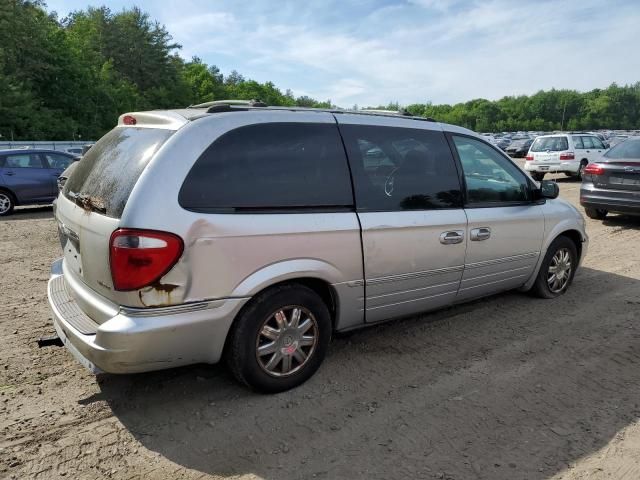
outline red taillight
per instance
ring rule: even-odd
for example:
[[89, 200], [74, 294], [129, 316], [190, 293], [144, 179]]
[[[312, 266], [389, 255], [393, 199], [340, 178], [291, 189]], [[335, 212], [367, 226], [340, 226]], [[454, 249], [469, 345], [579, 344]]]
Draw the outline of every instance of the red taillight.
[[596, 164], [588, 164], [583, 171], [584, 174], [589, 175], [603, 175], [605, 171], [604, 167], [602, 165]]
[[575, 154], [572, 152], [564, 152], [566, 153], [561, 153], [559, 157], [560, 160], [574, 160], [575, 158]]
[[119, 291], [125, 291], [136, 290], [152, 284], [158, 280], [172, 268], [180, 257], [183, 251], [183, 242], [181, 238], [171, 233], [149, 230], [127, 229], [117, 229], [110, 237], [110, 266], [114, 288]]
[[126, 125], [136, 125], [137, 121], [136, 118], [130, 115], [126, 115], [123, 119], [123, 123]]
[[525, 157], [525, 161], [533, 161], [534, 159], [534, 158], [533, 154], [529, 154]]

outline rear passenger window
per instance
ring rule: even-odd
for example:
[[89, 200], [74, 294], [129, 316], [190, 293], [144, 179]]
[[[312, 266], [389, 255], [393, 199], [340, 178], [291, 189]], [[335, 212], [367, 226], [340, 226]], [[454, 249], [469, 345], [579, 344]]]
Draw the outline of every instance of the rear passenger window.
[[573, 139], [575, 149], [583, 149], [585, 148], [582, 141], [582, 137], [578, 136], [574, 136]]
[[66, 156], [57, 154], [44, 154], [47, 160], [50, 168], [60, 169], [64, 170], [72, 163], [72, 159]]
[[594, 148], [599, 149], [604, 149], [604, 146], [601, 140], [597, 137], [591, 137]]
[[180, 190], [179, 202], [182, 207], [191, 210], [207, 212], [231, 212], [239, 210], [292, 209], [326, 209], [352, 207], [353, 199], [347, 162], [336, 124], [270, 123], [252, 125], [233, 130], [218, 138], [199, 158], [187, 176]]
[[461, 208], [462, 204], [459, 177], [449, 147], [442, 132], [406, 128], [351, 125], [341, 125], [340, 129], [345, 141], [353, 175], [357, 209], [363, 211], [425, 210], [433, 209]]
[[580, 138], [582, 138], [583, 146], [584, 149], [592, 149], [597, 147], [594, 144], [593, 139], [592, 137], [584, 136]]

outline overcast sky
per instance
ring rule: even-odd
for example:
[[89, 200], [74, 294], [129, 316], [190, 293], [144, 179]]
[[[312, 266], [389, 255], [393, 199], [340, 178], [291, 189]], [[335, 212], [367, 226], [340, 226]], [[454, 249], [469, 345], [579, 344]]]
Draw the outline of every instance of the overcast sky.
[[[228, 73], [235, 68], [246, 77], [261, 81], [271, 80], [282, 90], [289, 88], [297, 95], [308, 95], [321, 100], [328, 99], [342, 107], [376, 105], [398, 100], [401, 104], [432, 102], [449, 103], [479, 98], [496, 99], [506, 95], [531, 94], [541, 89], [568, 88], [583, 91], [606, 86], [615, 81], [620, 84], [640, 82], [640, 0], [568, 0], [564, 1], [508, 0], [321, 0], [289, 1], [138, 0], [137, 5], [167, 27], [176, 41], [182, 45], [181, 55], [187, 59], [196, 56]], [[116, 11], [133, 4], [129, 0], [105, 0], [91, 3], [86, 0], [47, 0], [48, 7], [63, 17], [71, 11], [104, 4]]]

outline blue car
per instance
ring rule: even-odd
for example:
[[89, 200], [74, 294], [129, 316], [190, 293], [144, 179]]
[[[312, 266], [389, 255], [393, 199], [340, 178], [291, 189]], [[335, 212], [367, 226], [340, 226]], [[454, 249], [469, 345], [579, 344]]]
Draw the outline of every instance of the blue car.
[[51, 204], [58, 194], [57, 177], [72, 163], [78, 159], [74, 156], [60, 151], [40, 149], [13, 149], [9, 150], [0, 150], [0, 216], [10, 215], [16, 205], [35, 204]]

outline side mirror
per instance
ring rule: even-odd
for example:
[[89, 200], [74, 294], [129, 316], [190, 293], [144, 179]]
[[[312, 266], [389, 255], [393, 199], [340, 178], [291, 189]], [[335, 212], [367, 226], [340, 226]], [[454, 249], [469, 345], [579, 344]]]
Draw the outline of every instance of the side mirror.
[[546, 180], [540, 181], [540, 188], [535, 190], [534, 191], [534, 200], [545, 199], [554, 199], [558, 197], [560, 192], [559, 188], [556, 182]]

